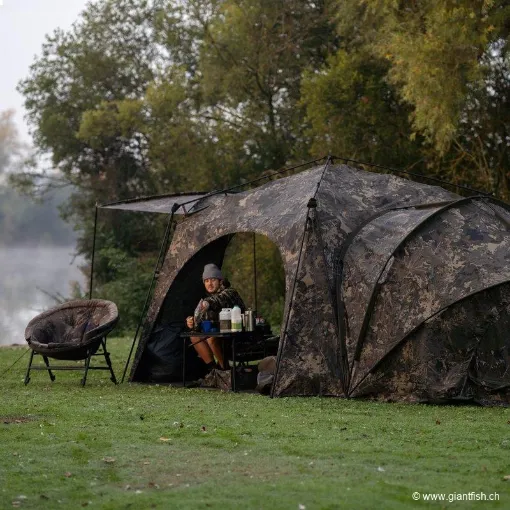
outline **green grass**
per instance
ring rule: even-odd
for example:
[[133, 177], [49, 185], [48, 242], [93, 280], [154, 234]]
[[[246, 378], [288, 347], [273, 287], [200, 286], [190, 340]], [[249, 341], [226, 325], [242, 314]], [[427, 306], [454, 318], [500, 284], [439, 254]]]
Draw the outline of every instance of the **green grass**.
[[[290, 509], [384, 508], [510, 508], [510, 482], [502, 478], [510, 473], [510, 408], [447, 407], [377, 403], [323, 398], [294, 398], [272, 399], [254, 394], [231, 394], [212, 390], [175, 388], [161, 385], [111, 384], [105, 371], [91, 372], [85, 389], [80, 386], [81, 372], [56, 372], [56, 381], [51, 383], [46, 372], [33, 372], [29, 386], [23, 386], [28, 354], [2, 377], [0, 413], [0, 508], [53, 509], [58, 508], [145, 509], [152, 508], [229, 509], [233, 508]], [[474, 501], [432, 503], [412, 500], [412, 492], [454, 494], [471, 493], [500, 494], [498, 503]], [[108, 341], [117, 375], [121, 375], [130, 340], [115, 339]], [[19, 348], [0, 348], [0, 374], [24, 352]]]

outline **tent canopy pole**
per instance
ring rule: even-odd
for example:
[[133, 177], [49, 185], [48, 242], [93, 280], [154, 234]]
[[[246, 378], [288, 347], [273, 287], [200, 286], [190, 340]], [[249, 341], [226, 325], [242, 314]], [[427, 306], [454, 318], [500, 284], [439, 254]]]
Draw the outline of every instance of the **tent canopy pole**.
[[256, 251], [256, 235], [254, 231], [253, 234], [253, 263], [254, 285], [254, 311], [257, 312], [258, 310], [257, 287], [257, 272]]
[[93, 287], [94, 262], [95, 256], [95, 251], [96, 237], [97, 227], [98, 209], [98, 205], [96, 202], [95, 209], [94, 225], [93, 240], [92, 252], [91, 263], [90, 273], [89, 288], [89, 300], [92, 299]]

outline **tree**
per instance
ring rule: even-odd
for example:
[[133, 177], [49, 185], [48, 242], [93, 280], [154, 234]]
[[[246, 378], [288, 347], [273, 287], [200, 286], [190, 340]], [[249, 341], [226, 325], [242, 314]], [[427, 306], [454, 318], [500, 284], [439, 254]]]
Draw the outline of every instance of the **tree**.
[[[227, 0], [222, 2], [211, 0], [192, 0], [176, 4], [174, 9], [160, 11], [156, 23], [157, 36], [172, 59], [149, 86], [143, 101], [136, 104], [117, 104], [115, 108], [109, 103], [87, 118], [87, 129], [81, 133], [85, 137], [95, 132], [100, 135], [112, 129], [142, 132], [147, 140], [148, 157], [160, 181], [173, 188], [189, 189], [192, 180], [206, 187], [224, 187], [259, 175], [261, 171], [282, 166], [307, 155], [307, 141], [304, 135], [304, 111], [299, 105], [301, 76], [304, 63], [323, 63], [335, 39], [323, 2], [280, 1], [276, 2]], [[124, 107], [137, 111], [135, 115], [125, 116], [121, 113]], [[179, 171], [179, 167], [194, 168], [194, 174]]]
[[[250, 233], [240, 233], [234, 237], [227, 249], [222, 270], [232, 284], [240, 293], [246, 306], [251, 308], [266, 319], [271, 325], [274, 332], [277, 332], [283, 317], [285, 294], [285, 273], [282, 259], [278, 249], [274, 243], [263, 235], [254, 235]], [[254, 248], [255, 241], [255, 254], [257, 285], [256, 293], [257, 301], [255, 306], [255, 297]]]
[[302, 102], [306, 106], [307, 116], [310, 126], [308, 133], [313, 142], [311, 146], [312, 154], [319, 156], [327, 153], [358, 160], [399, 167], [410, 167], [421, 159], [420, 145], [410, 138], [411, 128], [409, 118], [412, 109], [398, 100], [397, 90], [386, 81], [388, 67], [386, 63], [375, 58], [363, 51], [352, 51], [342, 49], [328, 59], [327, 64], [318, 72], [310, 69], [305, 75], [302, 86]]
[[34, 246], [42, 245], [61, 246], [70, 247], [76, 240], [70, 227], [64, 224], [58, 214], [58, 205], [67, 197], [66, 189], [55, 192], [42, 203], [25, 199], [12, 187], [0, 185], [0, 243], [3, 247], [27, 245]]
[[321, 70], [311, 70], [303, 85], [303, 98], [312, 126], [310, 136], [329, 141], [331, 145], [345, 151], [343, 155], [359, 155], [376, 163], [389, 162], [400, 167], [414, 167], [423, 172], [492, 190], [502, 196], [509, 196], [508, 169], [508, 119], [504, 107], [508, 102], [508, 78], [510, 15], [510, 5], [503, 0], [456, 0], [397, 2], [393, 0], [336, 1], [336, 18], [340, 49]]
[[327, 14], [327, 2], [279, 1], [275, 2], [232, 0], [210, 4], [217, 6], [215, 15], [205, 19], [200, 14], [200, 9], [194, 10], [204, 32], [204, 43], [201, 49], [199, 70], [205, 104], [213, 121], [234, 133], [237, 138], [243, 141], [244, 157], [242, 161], [252, 165], [258, 172], [270, 168], [277, 169], [307, 153], [303, 130], [304, 124], [303, 110], [299, 107], [302, 72], [305, 66], [316, 67], [322, 64], [335, 44], [333, 27]]
[[340, 36], [347, 37], [352, 23], [359, 24], [357, 35], [373, 55], [389, 63], [388, 81], [397, 86], [402, 99], [414, 108], [412, 119], [415, 130], [427, 136], [437, 149], [446, 150], [456, 134], [466, 105], [473, 87], [478, 88], [490, 72], [490, 57], [495, 47], [508, 40], [510, 28], [510, 5], [504, 0], [454, 0], [398, 2], [391, 0], [349, 0], [345, 2], [337, 2]]
[[489, 191], [506, 200], [510, 200], [510, 79], [510, 58], [508, 54], [502, 53], [495, 47], [491, 55], [487, 57], [491, 62], [486, 63], [487, 73], [482, 83], [471, 88], [467, 105], [462, 114], [457, 134], [453, 141], [451, 149], [445, 154], [431, 159], [430, 163], [443, 171], [449, 179]]
[[34, 127], [34, 140], [37, 148], [44, 153], [51, 152], [53, 168], [59, 170], [68, 182], [89, 192], [98, 201], [113, 200], [150, 190], [150, 179], [146, 179], [145, 139], [134, 132], [131, 137], [123, 137], [116, 133], [102, 139], [82, 140], [79, 135], [82, 122], [88, 113], [95, 110], [105, 103], [115, 107], [115, 101], [142, 97], [148, 84], [154, 77], [155, 65], [161, 53], [152, 35], [152, 25], [156, 7], [147, 1], [125, 0], [114, 2], [110, 0], [89, 5], [82, 17], [69, 32], [56, 31], [52, 36], [48, 36], [41, 55], [31, 67], [29, 77], [20, 83], [19, 90], [24, 96], [29, 120]]
[[19, 139], [19, 136], [13, 120], [14, 110], [8, 110], [6, 111], [0, 112], [0, 179], [2, 175], [10, 170], [17, 157], [19, 157], [22, 151], [22, 145]]

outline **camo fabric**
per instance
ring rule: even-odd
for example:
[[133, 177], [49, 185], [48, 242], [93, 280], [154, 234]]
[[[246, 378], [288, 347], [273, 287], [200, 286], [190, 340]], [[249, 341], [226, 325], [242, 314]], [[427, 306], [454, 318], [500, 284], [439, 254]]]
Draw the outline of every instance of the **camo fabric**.
[[[425, 321], [449, 306], [468, 296], [498, 284], [510, 281], [510, 237], [499, 221], [485, 213], [475, 200], [447, 210], [421, 229], [402, 246], [378, 292], [366, 337], [359, 340], [363, 343], [358, 362], [354, 363], [350, 389], [354, 395], [358, 394], [357, 385], [385, 356]], [[477, 327], [478, 318], [476, 314], [464, 324], [466, 339], [473, 334], [472, 330]], [[404, 282], [406, 293], [401, 291]]]
[[320, 225], [324, 247], [327, 273], [331, 288], [335, 288], [335, 281], [337, 270], [336, 257], [348, 235], [354, 230], [364, 225], [374, 216], [399, 207], [429, 204], [442, 203], [460, 198], [460, 197], [441, 188], [417, 183], [390, 175], [378, 174], [357, 170], [344, 165], [330, 166], [324, 175], [317, 195], [320, 218]]
[[349, 322], [345, 335], [346, 348], [349, 364], [353, 366], [355, 352], [362, 341], [362, 328], [365, 318], [369, 316], [369, 310], [378, 285], [387, 279], [389, 269], [394, 261], [394, 252], [414, 229], [436, 213], [440, 208], [436, 206], [424, 209], [404, 209], [387, 212], [366, 225], [354, 238], [347, 251], [344, 261], [345, 270], [343, 274], [343, 301]]
[[204, 262], [221, 263], [230, 238], [238, 232], [253, 232], [268, 236], [280, 250], [285, 270], [286, 294], [273, 396], [298, 395], [372, 396], [396, 400], [434, 400], [468, 398], [483, 401], [505, 399], [510, 370], [506, 330], [510, 321], [510, 214], [506, 206], [488, 197], [464, 198], [443, 189], [384, 174], [371, 173], [328, 163], [241, 193], [203, 197], [176, 228], [159, 276], [131, 374], [131, 380], [136, 380], [137, 367], [154, 327], [168, 321], [183, 321], [195, 297], [186, 297], [186, 285], [200, 277]]
[[[510, 344], [507, 333], [510, 326], [510, 287], [504, 284], [479, 293], [449, 307], [426, 322], [384, 358], [378, 368], [369, 374], [353, 395], [371, 395], [389, 400], [399, 400], [436, 403], [473, 400], [481, 403], [510, 402]], [[472, 324], [471, 329], [466, 335], [466, 324]]]
[[278, 360], [278, 369], [273, 391], [275, 395], [329, 395], [340, 396], [344, 394], [341, 382], [338, 357], [340, 350], [338, 344], [338, 334], [332, 300], [327, 283], [323, 250], [320, 243], [319, 233], [314, 210], [311, 210], [306, 230], [302, 257], [287, 323], [282, 329], [285, 333], [282, 338]]

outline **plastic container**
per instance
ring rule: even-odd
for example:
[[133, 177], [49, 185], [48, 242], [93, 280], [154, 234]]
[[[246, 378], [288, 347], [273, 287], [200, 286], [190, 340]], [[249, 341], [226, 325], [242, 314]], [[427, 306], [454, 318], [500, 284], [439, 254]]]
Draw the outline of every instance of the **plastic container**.
[[242, 331], [242, 317], [241, 310], [239, 306], [234, 306], [231, 311], [231, 331], [233, 332], [237, 332]]
[[220, 325], [220, 332], [230, 332], [231, 330], [231, 314], [232, 310], [229, 308], [223, 308], [220, 313], [219, 315]]

